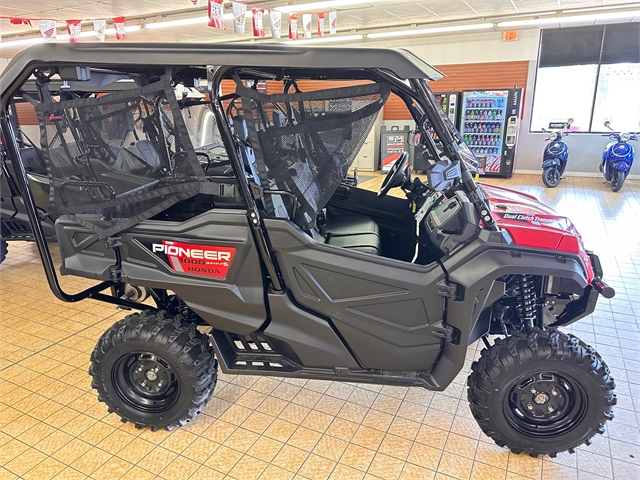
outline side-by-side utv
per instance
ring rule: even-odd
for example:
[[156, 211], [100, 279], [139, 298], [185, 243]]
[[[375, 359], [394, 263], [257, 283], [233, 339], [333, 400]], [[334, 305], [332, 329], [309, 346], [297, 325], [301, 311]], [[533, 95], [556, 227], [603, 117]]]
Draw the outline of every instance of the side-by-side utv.
[[[594, 349], [560, 329], [593, 312], [599, 296], [612, 297], [597, 256], [587, 250], [571, 222], [527, 194], [475, 184], [470, 169], [475, 160], [427, 86], [443, 74], [406, 51], [386, 49], [284, 47], [279, 45], [100, 44], [42, 44], [16, 55], [0, 78], [3, 143], [51, 289], [60, 300], [72, 302], [90, 298], [142, 310], [115, 323], [102, 336], [91, 356], [92, 385], [112, 412], [140, 427], [175, 428], [195, 417], [212, 397], [219, 365], [223, 372], [446, 389], [463, 367], [468, 345], [482, 338], [485, 346], [468, 379], [470, 409], [484, 432], [502, 446], [534, 455], [571, 451], [603, 431], [616, 400], [609, 369]], [[390, 94], [402, 98], [417, 124], [410, 141], [429, 164], [426, 181], [411, 177], [406, 153], [396, 162], [377, 193], [342, 183]], [[39, 120], [39, 140], [32, 145], [45, 164], [50, 206], [58, 214], [53, 224], [62, 260], [59, 273], [96, 279], [97, 285], [73, 295], [62, 291], [29, 181], [16, 102], [32, 103]], [[208, 87], [205, 101], [223, 143], [216, 155], [230, 170], [211, 169], [211, 158], [196, 151], [175, 91], [196, 85]], [[103, 293], [110, 288], [120, 291], [126, 283], [148, 288], [156, 308]], [[387, 194], [401, 188], [404, 198]]]

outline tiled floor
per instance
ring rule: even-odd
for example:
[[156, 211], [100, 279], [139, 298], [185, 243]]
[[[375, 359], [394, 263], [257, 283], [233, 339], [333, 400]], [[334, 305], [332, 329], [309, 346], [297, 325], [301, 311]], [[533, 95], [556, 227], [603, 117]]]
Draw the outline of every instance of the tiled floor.
[[[597, 437], [591, 447], [580, 447], [575, 455], [564, 454], [555, 459], [513, 455], [481, 434], [469, 411], [464, 384], [469, 364], [479, 350], [478, 344], [470, 348], [465, 369], [445, 392], [435, 394], [427, 390], [312, 381], [221, 375], [213, 400], [194, 422], [173, 432], [138, 430], [107, 413], [105, 405], [98, 403], [87, 373], [89, 355], [100, 333], [125, 313], [103, 304], [90, 301], [67, 305], [55, 300], [49, 291], [33, 244], [11, 243], [8, 259], [0, 268], [0, 479], [20, 477], [31, 480], [91, 478], [98, 479], [258, 479], [433, 479], [476, 479], [639, 480], [640, 472], [640, 181], [628, 181], [623, 190], [615, 195], [597, 179], [569, 178], [553, 191], [542, 188], [539, 177], [517, 175], [509, 181], [491, 181], [534, 194], [574, 220], [588, 248], [598, 251], [603, 262], [606, 280], [618, 291], [613, 301], [600, 300], [596, 312], [573, 327], [573, 332], [599, 349], [615, 376], [619, 402], [605, 435]], [[88, 282], [64, 277], [65, 289], [74, 290]], [[381, 179], [377, 177], [363, 185], [376, 189]]]

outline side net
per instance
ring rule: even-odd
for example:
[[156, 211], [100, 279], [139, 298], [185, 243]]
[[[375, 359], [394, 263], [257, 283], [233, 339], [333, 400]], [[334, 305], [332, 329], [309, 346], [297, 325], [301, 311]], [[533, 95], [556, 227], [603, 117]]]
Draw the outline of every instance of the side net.
[[314, 228], [318, 212], [325, 206], [340, 184], [347, 176], [348, 170], [362, 147], [390, 93], [389, 85], [381, 83], [300, 93], [268, 95], [246, 87], [236, 78], [237, 92], [242, 100], [242, 113], [247, 126], [249, 143], [255, 155], [255, 167], [261, 186], [267, 190], [277, 190], [292, 193], [296, 200], [295, 209], [289, 196], [264, 195], [264, 203], [268, 215], [290, 218], [295, 210], [295, 216], [291, 219], [303, 230]]
[[173, 90], [168, 78], [147, 86], [93, 98], [37, 103], [35, 107], [39, 119], [42, 149], [47, 167], [50, 184], [50, 200], [59, 213], [71, 215], [75, 220], [104, 237], [117, 233], [157, 214], [179, 201], [196, 195], [199, 191], [201, 183], [206, 181], [192, 145]]

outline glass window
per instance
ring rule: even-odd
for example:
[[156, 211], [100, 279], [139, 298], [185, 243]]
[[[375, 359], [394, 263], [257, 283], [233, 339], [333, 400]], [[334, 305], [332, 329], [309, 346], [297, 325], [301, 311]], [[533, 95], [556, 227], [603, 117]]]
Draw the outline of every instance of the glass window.
[[591, 131], [596, 132], [608, 131], [603, 125], [606, 120], [611, 122], [611, 126], [614, 130], [632, 132], [640, 131], [640, 63], [621, 63], [619, 64], [601, 65]]
[[534, 97], [534, 102], [530, 128], [531, 132], [549, 128], [549, 122], [566, 122], [570, 117], [574, 118], [573, 130], [588, 132], [591, 120], [592, 108], [592, 102], [596, 85], [597, 65], [573, 65], [569, 66], [549, 67], [538, 68]]

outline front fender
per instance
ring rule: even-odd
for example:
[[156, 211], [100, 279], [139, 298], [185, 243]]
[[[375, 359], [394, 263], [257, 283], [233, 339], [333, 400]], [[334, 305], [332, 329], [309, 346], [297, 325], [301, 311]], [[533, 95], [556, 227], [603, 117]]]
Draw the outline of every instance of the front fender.
[[560, 167], [561, 165], [561, 160], [557, 158], [552, 158], [554, 159], [548, 159], [543, 162], [542, 167], [544, 169], [549, 168], [555, 166]]
[[612, 171], [618, 171], [629, 172], [631, 165], [631, 164], [624, 160], [618, 160], [616, 161], [610, 162], [609, 167]]
[[506, 232], [490, 232], [483, 229], [479, 239], [458, 252], [442, 264], [449, 275], [449, 281], [459, 285], [458, 290], [464, 292], [464, 298], [460, 301], [448, 300], [446, 318], [447, 324], [458, 329], [460, 333], [460, 342], [456, 345], [445, 342], [441, 356], [432, 373], [433, 380], [439, 385], [448, 385], [460, 371], [464, 363], [469, 336], [481, 312], [490, 302], [490, 292], [495, 281], [502, 276], [512, 274], [527, 274], [571, 278], [583, 288], [587, 286], [587, 276], [584, 264], [577, 254], [520, 247], [510, 243]]

